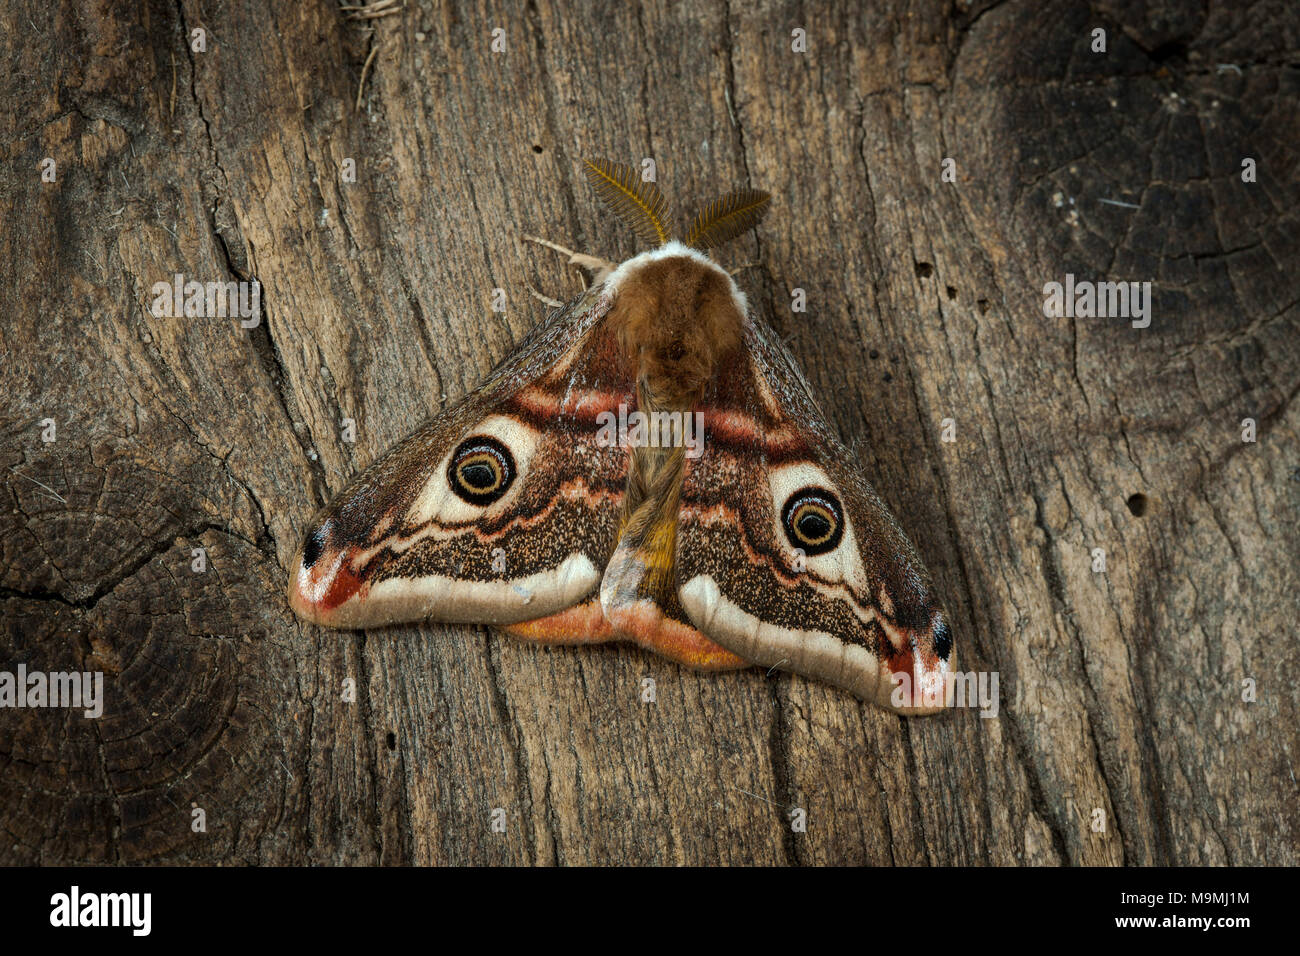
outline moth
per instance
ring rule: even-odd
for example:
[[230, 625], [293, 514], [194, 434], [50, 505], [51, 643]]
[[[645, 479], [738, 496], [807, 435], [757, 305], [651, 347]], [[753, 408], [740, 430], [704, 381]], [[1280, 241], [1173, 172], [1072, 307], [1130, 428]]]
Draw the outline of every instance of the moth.
[[560, 645], [628, 640], [691, 668], [721, 670], [754, 666], [794, 671], [904, 714], [940, 710], [954, 659], [952, 634], [921, 559], [822, 416], [794, 359], [709, 251], [758, 225], [769, 205], [768, 193], [738, 189], [700, 208], [684, 240], [670, 239], [668, 205], [659, 189], [628, 165], [589, 160], [585, 169], [598, 194], [650, 249], [618, 264], [572, 253], [571, 261], [594, 272], [590, 288], [548, 316], [479, 388], [399, 444], [359, 476], [316, 516], [291, 567], [287, 599], [300, 618], [332, 628], [365, 628], [415, 620], [491, 625], [528, 640]]

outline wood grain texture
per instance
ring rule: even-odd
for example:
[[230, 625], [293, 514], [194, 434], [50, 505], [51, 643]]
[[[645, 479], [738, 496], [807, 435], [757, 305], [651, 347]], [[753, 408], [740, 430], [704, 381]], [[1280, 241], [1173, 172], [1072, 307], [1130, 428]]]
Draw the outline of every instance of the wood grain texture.
[[[1296, 864], [1300, 429], [1300, 16], [1285, 4], [887, 0], [850, 11], [834, 3], [450, 4], [409, 0], [397, 15], [358, 23], [324, 0], [46, 4], [17, 0], [0, 10], [0, 395], [0, 669], [102, 669], [108, 701], [99, 721], [63, 710], [0, 710], [0, 862], [481, 863]], [[733, 187], [765, 188], [777, 198], [761, 230], [726, 250], [755, 306], [788, 339], [832, 421], [928, 562], [952, 615], [962, 668], [999, 672], [1002, 711], [902, 720], [817, 683], [761, 671], [702, 676], [627, 647], [541, 649], [480, 628], [426, 626], [341, 634], [299, 624], [283, 600], [285, 568], [311, 515], [361, 467], [484, 378], [542, 316], [528, 286], [565, 298], [580, 288], [559, 258], [520, 239], [531, 232], [616, 260], [637, 251], [628, 231], [600, 209], [579, 168], [587, 155], [657, 160], [660, 183], [681, 209]], [[1042, 287], [1065, 276], [1153, 281], [1153, 323], [1044, 317]], [[260, 280], [264, 322], [152, 317], [151, 285], [178, 272], [201, 281]], [[807, 833], [791, 832], [788, 808], [807, 809]], [[1108, 53], [1089, 52], [1092, 28], [1107, 30]], [[791, 313], [791, 289], [806, 289], [809, 312]], [[1241, 182], [1242, 157], [1258, 161], [1258, 182]], [[807, 30], [808, 53], [790, 52], [793, 28]], [[57, 183], [40, 181], [42, 158], [57, 160]], [[643, 678], [656, 680], [658, 703], [640, 702]], [[191, 572], [190, 549], [202, 546], [209, 570]], [[206, 810], [207, 833], [191, 832], [193, 806]], [[940, 181], [943, 158], [956, 160], [957, 183]], [[940, 442], [942, 419], [955, 419], [957, 442]], [[1241, 441], [1245, 417], [1258, 422], [1258, 442]], [[206, 53], [186, 42], [202, 26]]]

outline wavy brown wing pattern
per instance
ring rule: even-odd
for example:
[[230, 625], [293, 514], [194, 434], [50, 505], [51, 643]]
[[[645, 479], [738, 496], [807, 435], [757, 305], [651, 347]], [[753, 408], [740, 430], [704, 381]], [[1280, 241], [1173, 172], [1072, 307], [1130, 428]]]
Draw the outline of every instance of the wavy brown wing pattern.
[[712, 384], [703, 403], [706, 426], [703, 455], [687, 464], [677, 542], [677, 573], [682, 606], [702, 632], [728, 650], [765, 666], [786, 669], [840, 686], [863, 698], [904, 713], [926, 713], [943, 707], [946, 676], [954, 665], [951, 632], [917, 553], [823, 418], [791, 356], [760, 319], [746, 327], [743, 347]]
[[553, 314], [478, 389], [373, 464], [315, 517], [294, 562], [288, 587], [291, 606], [304, 618], [331, 627], [365, 627], [420, 620], [508, 625], [574, 612], [595, 591], [603, 568], [614, 548], [627, 468], [626, 451], [598, 443], [597, 416], [630, 401], [632, 378], [603, 323], [609, 302], [592, 290]]

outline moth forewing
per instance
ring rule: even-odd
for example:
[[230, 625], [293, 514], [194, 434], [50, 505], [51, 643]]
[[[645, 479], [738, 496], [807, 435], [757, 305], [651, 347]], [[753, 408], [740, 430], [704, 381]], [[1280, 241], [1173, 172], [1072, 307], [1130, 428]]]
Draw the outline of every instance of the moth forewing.
[[746, 328], [743, 352], [723, 369], [702, 400], [708, 439], [703, 457], [689, 464], [683, 485], [677, 564], [681, 604], [697, 627], [712, 640], [746, 659], [834, 684], [885, 707], [904, 713], [928, 713], [943, 708], [953, 660], [949, 627], [932, 594], [927, 573], [910, 544], [821, 417], [793, 360], [759, 319]]
[[602, 324], [609, 302], [588, 292], [554, 315], [472, 395], [443, 413], [360, 475], [315, 519], [293, 563], [288, 584], [289, 605], [305, 620], [331, 627], [366, 627], [420, 620], [473, 623], [512, 624], [562, 613], [593, 595], [615, 543], [627, 468], [627, 453], [597, 442], [599, 416], [632, 399], [619, 351]]

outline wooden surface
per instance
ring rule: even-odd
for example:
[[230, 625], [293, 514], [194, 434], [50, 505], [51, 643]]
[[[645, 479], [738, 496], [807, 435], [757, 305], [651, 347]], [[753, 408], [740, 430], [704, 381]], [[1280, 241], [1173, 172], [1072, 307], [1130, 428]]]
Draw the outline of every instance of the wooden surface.
[[[103, 670], [108, 705], [98, 721], [63, 710], [0, 710], [0, 862], [1160, 864], [1297, 863], [1297, 842], [1300, 345], [1300, 14], [1280, 4], [886, 2], [849, 14], [838, 4], [454, 5], [408, 0], [398, 15], [357, 23], [323, 0], [48, 4], [17, 0], [0, 13], [0, 345], [0, 465], [0, 669]], [[567, 299], [580, 285], [557, 256], [520, 240], [530, 232], [616, 259], [637, 251], [629, 232], [600, 209], [579, 170], [586, 155], [657, 160], [660, 184], [681, 205], [744, 184], [775, 194], [769, 221], [726, 253], [757, 309], [789, 340], [833, 423], [927, 560], [952, 615], [961, 668], [999, 672], [1002, 710], [903, 720], [788, 674], [698, 675], [625, 646], [541, 649], [482, 628], [418, 626], [355, 634], [299, 625], [282, 598], [286, 566], [313, 511], [391, 444], [481, 381], [543, 315], [527, 286]], [[201, 281], [259, 279], [265, 320], [250, 332], [229, 318], [154, 318], [150, 287], [178, 272]], [[1043, 285], [1065, 277], [1154, 281], [1152, 323], [1043, 317]], [[1107, 30], [1108, 53], [1089, 52], [1092, 28]], [[807, 30], [808, 53], [791, 53], [791, 29]], [[789, 808], [807, 810], [807, 832], [791, 831]], [[790, 312], [793, 288], [807, 290], [808, 313]], [[1257, 160], [1258, 182], [1241, 182], [1242, 157]], [[206, 53], [185, 42], [197, 26], [208, 31]], [[207, 548], [207, 572], [190, 570], [194, 547]], [[57, 182], [40, 182], [45, 156], [57, 160]], [[657, 703], [641, 703], [643, 678], [656, 680]], [[940, 181], [943, 158], [956, 160], [957, 183]], [[956, 420], [956, 442], [939, 441], [942, 419]], [[340, 181], [343, 159], [356, 159], [357, 182]]]

